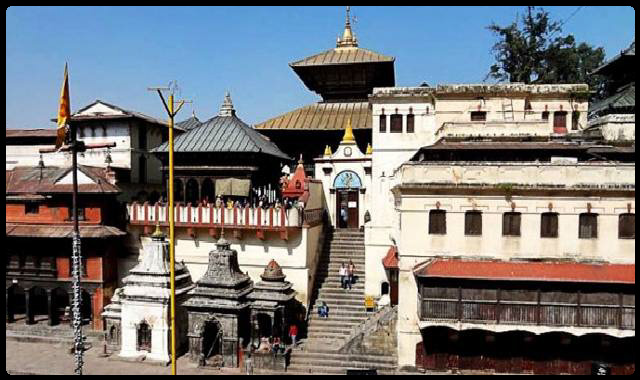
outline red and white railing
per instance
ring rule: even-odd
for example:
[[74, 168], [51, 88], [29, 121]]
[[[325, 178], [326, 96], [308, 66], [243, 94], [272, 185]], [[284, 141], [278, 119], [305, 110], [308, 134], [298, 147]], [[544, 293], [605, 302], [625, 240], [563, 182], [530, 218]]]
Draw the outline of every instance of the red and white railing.
[[[287, 227], [303, 227], [302, 212], [296, 208], [291, 208], [287, 210], [283, 208], [231, 208], [215, 207], [215, 204], [200, 205], [194, 206], [190, 204], [185, 205], [177, 203], [174, 210], [174, 220], [176, 226], [195, 227], [226, 227], [256, 229], [281, 229]], [[129, 223], [133, 225], [168, 225], [168, 205], [159, 203], [153, 204], [145, 203], [141, 204], [135, 202], [127, 205]]]

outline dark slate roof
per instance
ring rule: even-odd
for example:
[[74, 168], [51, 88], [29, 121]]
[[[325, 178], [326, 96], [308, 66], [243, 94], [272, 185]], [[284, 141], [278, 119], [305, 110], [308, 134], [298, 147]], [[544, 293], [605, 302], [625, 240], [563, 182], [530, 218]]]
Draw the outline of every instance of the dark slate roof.
[[174, 127], [187, 131], [199, 126], [202, 124], [198, 118], [195, 115], [183, 121], [176, 123]]
[[608, 110], [627, 109], [635, 107], [635, 83], [630, 84], [630, 85], [623, 87], [615, 94], [609, 97], [599, 101], [591, 105], [589, 111], [592, 114], [602, 113]]
[[338, 102], [316, 103], [294, 110], [273, 118], [259, 124], [255, 125], [255, 129], [286, 129], [309, 130], [343, 130], [349, 118], [351, 119], [353, 129], [371, 129], [371, 124], [372, 116], [369, 102]]
[[607, 74], [608, 68], [613, 66], [615, 62], [619, 61], [624, 59], [635, 58], [635, 38], [629, 47], [623, 50], [617, 55], [600, 66], [594, 70], [591, 74]]
[[[174, 139], [174, 152], [260, 152], [287, 160], [291, 159], [274, 144], [265, 137], [233, 115], [234, 116], [216, 116], [196, 127], [179, 136]], [[168, 143], [166, 142], [152, 150], [156, 152], [168, 152]]]

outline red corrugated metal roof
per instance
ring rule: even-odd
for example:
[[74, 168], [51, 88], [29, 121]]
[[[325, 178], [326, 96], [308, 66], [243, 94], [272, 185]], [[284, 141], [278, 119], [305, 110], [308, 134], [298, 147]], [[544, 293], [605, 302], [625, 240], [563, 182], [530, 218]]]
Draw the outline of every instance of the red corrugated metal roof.
[[[73, 225], [30, 225], [14, 224], [6, 223], [6, 236], [21, 237], [54, 238], [72, 238]], [[126, 232], [112, 226], [97, 225], [95, 226], [80, 226], [80, 234], [81, 238], [106, 238], [126, 235]]]
[[382, 262], [385, 269], [398, 269], [398, 260], [397, 249], [395, 246], [391, 246], [388, 251], [386, 256], [383, 258]]
[[435, 259], [416, 273], [418, 276], [433, 277], [480, 279], [494, 280], [545, 281], [607, 283], [614, 283], [635, 284], [635, 264], [592, 264], [572, 262], [517, 262], [465, 260], [449, 259]]

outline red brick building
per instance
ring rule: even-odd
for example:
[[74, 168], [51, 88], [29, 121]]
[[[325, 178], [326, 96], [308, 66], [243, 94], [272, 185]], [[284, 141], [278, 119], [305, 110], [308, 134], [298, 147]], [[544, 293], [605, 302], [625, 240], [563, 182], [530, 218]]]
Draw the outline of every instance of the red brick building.
[[[69, 322], [72, 297], [71, 255], [73, 222], [71, 217], [72, 181], [71, 167], [17, 167], [10, 171], [6, 171], [6, 306], [7, 322], [33, 324], [48, 321], [49, 326]], [[83, 301], [81, 310], [83, 322], [98, 330], [102, 329], [100, 313], [110, 299], [117, 284], [117, 253], [121, 250], [124, 233], [124, 214], [115, 198], [121, 191], [114, 184], [114, 174], [109, 169], [79, 166], [78, 177], [78, 197], [82, 256], [81, 283]]]

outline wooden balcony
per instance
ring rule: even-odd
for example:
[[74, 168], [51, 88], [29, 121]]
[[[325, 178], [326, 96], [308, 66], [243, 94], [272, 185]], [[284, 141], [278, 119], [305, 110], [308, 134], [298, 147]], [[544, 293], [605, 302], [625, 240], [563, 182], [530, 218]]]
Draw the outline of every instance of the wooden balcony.
[[635, 330], [635, 306], [625, 305], [600, 305], [560, 304], [533, 302], [492, 301], [436, 299], [424, 298], [421, 302], [420, 313], [421, 321], [441, 321], [492, 324], [504, 324], [558, 326], [607, 328], [613, 328], [629, 330]]

